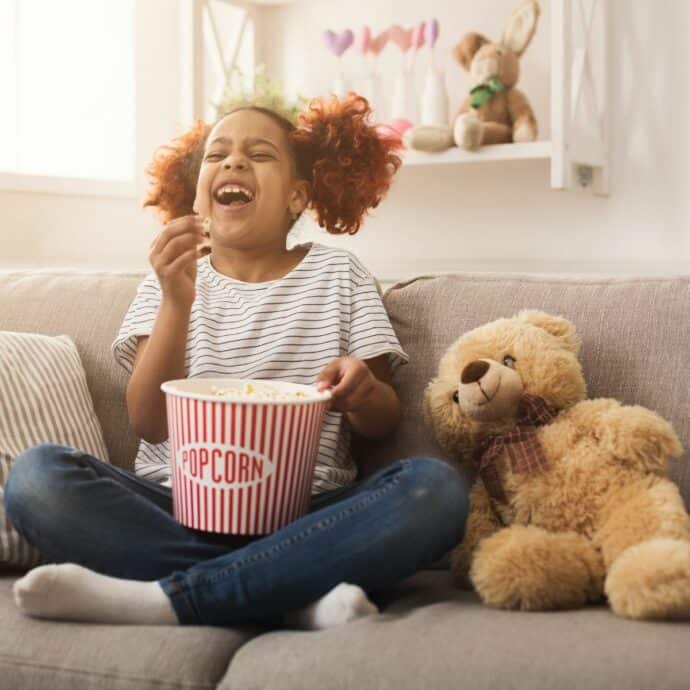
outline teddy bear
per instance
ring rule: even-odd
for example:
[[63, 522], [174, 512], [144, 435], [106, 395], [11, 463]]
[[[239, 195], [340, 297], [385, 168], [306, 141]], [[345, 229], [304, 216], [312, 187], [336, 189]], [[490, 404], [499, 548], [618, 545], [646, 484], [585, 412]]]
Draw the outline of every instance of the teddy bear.
[[539, 3], [529, 0], [515, 10], [507, 25], [500, 43], [495, 43], [479, 33], [471, 32], [466, 34], [454, 48], [454, 57], [471, 76], [472, 88], [458, 111], [454, 124], [453, 135], [456, 145], [467, 150], [477, 150], [481, 145], [514, 142], [530, 142], [537, 139], [537, 122], [527, 97], [515, 87], [519, 77], [519, 60], [528, 46], [534, 34], [540, 12]]
[[460, 587], [473, 586], [487, 605], [507, 609], [540, 610], [577, 607], [607, 598], [613, 612], [626, 618], [649, 619], [690, 616], [690, 520], [678, 488], [667, 476], [667, 461], [683, 454], [680, 442], [671, 425], [651, 410], [608, 398], [588, 399], [585, 380], [578, 356], [581, 344], [573, 323], [562, 317], [531, 309], [485, 324], [459, 337], [442, 356], [437, 373], [424, 390], [424, 418], [446, 454], [461, 463], [468, 463], [478, 472], [470, 493], [470, 505], [464, 540], [450, 551], [450, 565], [454, 583]]

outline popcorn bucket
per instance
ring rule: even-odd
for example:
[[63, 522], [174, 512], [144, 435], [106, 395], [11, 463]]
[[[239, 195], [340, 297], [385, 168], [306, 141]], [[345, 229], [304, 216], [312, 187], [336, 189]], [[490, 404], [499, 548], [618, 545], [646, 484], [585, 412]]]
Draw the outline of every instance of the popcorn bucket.
[[[316, 388], [287, 382], [220, 378], [191, 378], [164, 382], [160, 388], [165, 392], [171, 456], [173, 508], [174, 519], [187, 527], [212, 532], [245, 535], [269, 534], [305, 514], [309, 506], [312, 480], [323, 419], [331, 394], [329, 390], [317, 393]], [[218, 389], [236, 389], [219, 396]]]

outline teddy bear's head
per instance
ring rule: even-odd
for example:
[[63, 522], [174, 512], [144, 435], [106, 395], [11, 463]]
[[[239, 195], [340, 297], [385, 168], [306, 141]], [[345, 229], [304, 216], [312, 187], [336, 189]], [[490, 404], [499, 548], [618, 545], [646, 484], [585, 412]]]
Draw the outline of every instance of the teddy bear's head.
[[535, 310], [524, 310], [511, 318], [502, 318], [468, 332], [456, 340], [442, 357], [437, 375], [426, 388], [424, 402], [424, 417], [444, 451], [459, 459], [471, 452], [478, 438], [488, 433], [499, 433], [514, 427], [521, 398], [526, 393], [541, 397], [555, 411], [562, 410], [586, 398], [586, 386], [578, 355], [580, 343], [573, 324], [564, 318]]
[[470, 74], [473, 85], [488, 84], [493, 79], [500, 81], [504, 88], [510, 88], [517, 83], [519, 76], [519, 59], [529, 44], [535, 31], [540, 10], [539, 6], [534, 0], [530, 0], [521, 5], [513, 14], [500, 41], [495, 43], [479, 33], [471, 32], [466, 34], [454, 48], [454, 57]]

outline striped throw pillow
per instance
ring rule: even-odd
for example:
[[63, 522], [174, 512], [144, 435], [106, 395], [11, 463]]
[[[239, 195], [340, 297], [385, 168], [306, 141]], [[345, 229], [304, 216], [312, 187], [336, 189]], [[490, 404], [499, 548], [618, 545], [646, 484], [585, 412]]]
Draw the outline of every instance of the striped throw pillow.
[[44, 443], [54, 443], [75, 448], [94, 456], [105, 462], [109, 461], [100, 423], [95, 414], [82, 363], [75, 344], [68, 335], [53, 336], [31, 333], [0, 331], [0, 563], [9, 566], [30, 568], [42, 562], [41, 554], [15, 531], [5, 513], [3, 495], [6, 478], [14, 458], [25, 449]]

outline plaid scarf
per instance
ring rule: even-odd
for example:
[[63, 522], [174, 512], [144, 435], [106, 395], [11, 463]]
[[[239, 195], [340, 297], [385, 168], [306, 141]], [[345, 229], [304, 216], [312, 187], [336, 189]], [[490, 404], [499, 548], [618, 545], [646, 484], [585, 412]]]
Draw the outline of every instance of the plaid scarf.
[[478, 472], [490, 496], [503, 503], [507, 502], [495, 460], [504, 450], [507, 454], [513, 473], [531, 473], [544, 470], [546, 466], [546, 459], [536, 434], [536, 428], [551, 422], [557, 416], [546, 404], [543, 398], [529, 394], [524, 394], [519, 403], [516, 429], [496, 435], [490, 435], [482, 439], [474, 455], [475, 462], [478, 466]]

